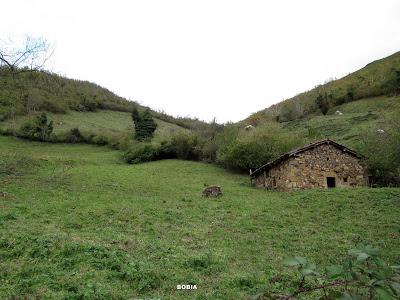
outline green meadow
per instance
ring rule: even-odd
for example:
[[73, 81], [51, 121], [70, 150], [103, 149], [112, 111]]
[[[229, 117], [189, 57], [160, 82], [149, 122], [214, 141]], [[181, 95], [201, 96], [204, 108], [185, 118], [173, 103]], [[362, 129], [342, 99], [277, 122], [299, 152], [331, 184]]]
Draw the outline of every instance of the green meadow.
[[[282, 193], [251, 188], [248, 176], [229, 172], [215, 165], [192, 161], [167, 160], [136, 165], [126, 165], [121, 159], [121, 152], [104, 147], [79, 144], [56, 144], [29, 142], [10, 137], [0, 136], [0, 299], [248, 299], [266, 289], [284, 291], [292, 273], [282, 265], [283, 258], [293, 255], [304, 256], [320, 265], [336, 263], [352, 248], [362, 243], [370, 244], [380, 249], [384, 258], [391, 263], [400, 262], [400, 188], [364, 188], [317, 190]], [[216, 199], [200, 197], [203, 186], [212, 184], [221, 185], [224, 195]], [[198, 290], [186, 291], [176, 289], [177, 284], [196, 284]]]

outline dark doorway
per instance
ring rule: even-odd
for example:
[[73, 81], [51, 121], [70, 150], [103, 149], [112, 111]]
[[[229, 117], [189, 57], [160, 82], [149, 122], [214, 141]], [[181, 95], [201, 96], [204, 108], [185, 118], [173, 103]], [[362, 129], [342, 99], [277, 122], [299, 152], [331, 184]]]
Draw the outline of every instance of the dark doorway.
[[328, 188], [332, 188], [336, 187], [335, 177], [328, 177], [326, 178], [327, 180], [327, 186]]

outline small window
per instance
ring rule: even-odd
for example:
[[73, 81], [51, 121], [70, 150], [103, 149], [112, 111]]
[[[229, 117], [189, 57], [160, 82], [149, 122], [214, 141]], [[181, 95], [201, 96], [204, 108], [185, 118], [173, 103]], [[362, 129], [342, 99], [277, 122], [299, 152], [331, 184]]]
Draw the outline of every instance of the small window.
[[329, 157], [328, 156], [326, 160], [329, 161]]
[[343, 180], [346, 184], [348, 181], [348, 177], [344, 177]]

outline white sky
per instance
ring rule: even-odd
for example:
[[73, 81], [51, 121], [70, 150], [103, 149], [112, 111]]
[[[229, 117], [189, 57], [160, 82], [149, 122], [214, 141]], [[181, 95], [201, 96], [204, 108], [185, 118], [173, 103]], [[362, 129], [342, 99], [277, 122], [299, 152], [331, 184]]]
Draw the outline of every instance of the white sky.
[[373, 60], [381, 58], [400, 50], [400, 0], [290, 0], [263, 1], [205, 0], [193, 1], [189, 0], [95, 1], [37, 1], [0, 0], [0, 38], [11, 38], [27, 34], [46, 38], [55, 45], [55, 53], [50, 67], [54, 71], [68, 77], [92, 81], [111, 90], [119, 95], [173, 115], [190, 116], [210, 121], [215, 116], [218, 122], [237, 121], [272, 104], [309, 89], [331, 77], [340, 77], [362, 67]]

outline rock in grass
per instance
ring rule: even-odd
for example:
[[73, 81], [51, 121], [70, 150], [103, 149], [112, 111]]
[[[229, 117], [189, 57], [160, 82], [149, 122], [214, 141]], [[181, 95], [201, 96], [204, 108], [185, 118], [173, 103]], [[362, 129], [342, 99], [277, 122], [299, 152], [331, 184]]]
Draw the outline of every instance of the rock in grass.
[[203, 190], [202, 195], [204, 197], [217, 197], [222, 196], [222, 191], [220, 186], [210, 186], [208, 187], [207, 187]]

